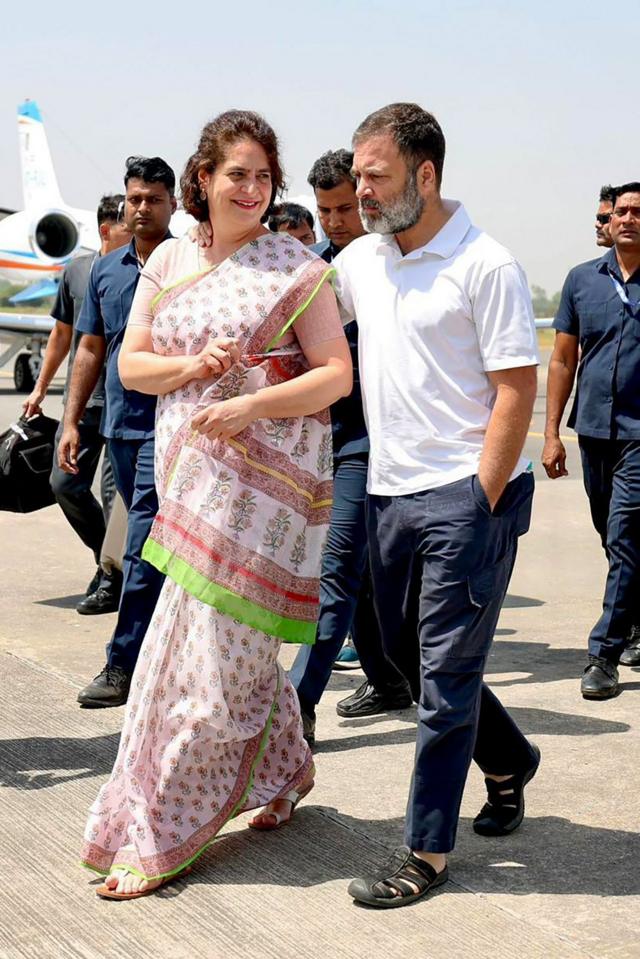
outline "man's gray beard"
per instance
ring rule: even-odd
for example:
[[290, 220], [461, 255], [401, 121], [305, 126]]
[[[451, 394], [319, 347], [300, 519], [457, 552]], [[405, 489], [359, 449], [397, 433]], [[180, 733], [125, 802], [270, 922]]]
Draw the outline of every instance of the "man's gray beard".
[[385, 205], [380, 207], [379, 215], [375, 219], [369, 217], [360, 200], [359, 207], [360, 216], [366, 231], [370, 233], [393, 234], [401, 233], [415, 226], [423, 213], [425, 202], [418, 191], [415, 174], [408, 175], [404, 190], [396, 199]]

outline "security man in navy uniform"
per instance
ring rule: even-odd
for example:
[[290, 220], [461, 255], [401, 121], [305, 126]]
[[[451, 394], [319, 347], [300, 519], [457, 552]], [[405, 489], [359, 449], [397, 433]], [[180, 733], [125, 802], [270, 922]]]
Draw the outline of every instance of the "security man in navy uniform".
[[127, 160], [125, 177], [126, 197], [122, 214], [134, 237], [123, 253], [121, 249], [95, 261], [77, 327], [83, 335], [78, 346], [65, 412], [64, 427], [58, 450], [59, 467], [68, 473], [77, 470], [78, 425], [88, 399], [97, 382], [106, 354], [106, 400], [101, 429], [108, 442], [108, 450], [117, 488], [128, 509], [127, 539], [123, 567], [123, 588], [116, 627], [107, 651], [107, 662], [100, 674], [77, 695], [80, 706], [95, 708], [125, 704], [137, 657], [162, 585], [163, 577], [154, 567], [142, 560], [141, 552], [158, 508], [154, 479], [154, 438], [156, 397], [123, 388], [118, 372], [117, 361], [140, 272], [152, 251], [169, 235], [169, 222], [176, 208], [174, 173], [162, 158], [131, 157]]
[[[122, 583], [120, 570], [108, 570], [100, 565], [100, 556], [115, 492], [113, 473], [108, 456], [104, 457], [101, 470], [101, 503], [93, 496], [92, 486], [105, 443], [100, 427], [104, 405], [104, 371], [102, 371], [78, 424], [79, 440], [76, 472], [64, 472], [54, 462], [50, 480], [52, 490], [66, 518], [84, 544], [94, 553], [97, 569], [76, 609], [79, 613], [92, 615], [113, 612], [118, 609]], [[104, 256], [130, 242], [131, 234], [123, 220], [118, 218], [119, 205], [125, 200], [122, 194], [102, 196], [97, 211], [97, 221], [100, 238], [100, 252], [76, 256], [65, 268], [51, 314], [56, 322], [49, 338], [37, 382], [23, 406], [26, 417], [39, 413], [51, 383], [63, 362], [68, 357], [63, 406], [66, 402], [76, 349], [82, 334], [77, 331], [77, 324], [93, 264], [97, 256]], [[62, 422], [56, 436], [56, 446], [62, 434]]]
[[640, 182], [629, 182], [615, 189], [615, 201], [609, 226], [613, 247], [602, 257], [572, 268], [565, 282], [555, 323], [556, 338], [548, 375], [546, 428], [542, 462], [551, 480], [567, 475], [566, 451], [559, 435], [561, 418], [578, 372], [578, 387], [568, 423], [578, 434], [585, 488], [588, 495], [593, 523], [602, 540], [609, 566], [601, 615], [590, 634], [588, 663], [581, 682], [582, 696], [589, 699], [608, 699], [618, 692], [618, 664], [640, 666], [640, 612], [638, 599], [640, 582], [640, 349]]

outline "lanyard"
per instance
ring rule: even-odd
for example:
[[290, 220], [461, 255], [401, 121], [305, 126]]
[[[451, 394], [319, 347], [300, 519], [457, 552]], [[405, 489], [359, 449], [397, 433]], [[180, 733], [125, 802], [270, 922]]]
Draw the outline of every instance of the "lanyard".
[[628, 307], [632, 315], [635, 317], [640, 306], [640, 298], [635, 301], [631, 301], [624, 287], [608, 268], [608, 274], [616, 290], [617, 294], [624, 305]]

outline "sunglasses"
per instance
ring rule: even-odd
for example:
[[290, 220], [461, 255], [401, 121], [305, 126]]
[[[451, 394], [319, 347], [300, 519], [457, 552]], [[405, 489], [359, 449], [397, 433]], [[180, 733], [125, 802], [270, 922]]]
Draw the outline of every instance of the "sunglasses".
[[601, 225], [605, 225], [609, 223], [611, 219], [612, 213], [606, 214], [596, 214], [596, 221]]

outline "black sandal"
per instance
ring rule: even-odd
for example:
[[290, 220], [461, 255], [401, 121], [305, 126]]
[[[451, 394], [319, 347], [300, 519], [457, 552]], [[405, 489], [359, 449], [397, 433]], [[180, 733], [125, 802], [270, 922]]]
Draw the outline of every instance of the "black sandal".
[[488, 799], [473, 822], [473, 829], [477, 834], [488, 837], [510, 835], [523, 821], [525, 808], [524, 797], [524, 788], [537, 772], [540, 762], [540, 749], [531, 742], [531, 747], [535, 755], [534, 764], [524, 773], [515, 774], [500, 782], [485, 777]]
[[396, 850], [385, 868], [374, 879], [354, 879], [348, 887], [348, 893], [359, 903], [380, 908], [394, 908], [408, 905], [426, 896], [435, 888], [445, 883], [449, 879], [447, 866], [438, 874], [431, 865], [415, 856], [408, 847], [404, 846]]

